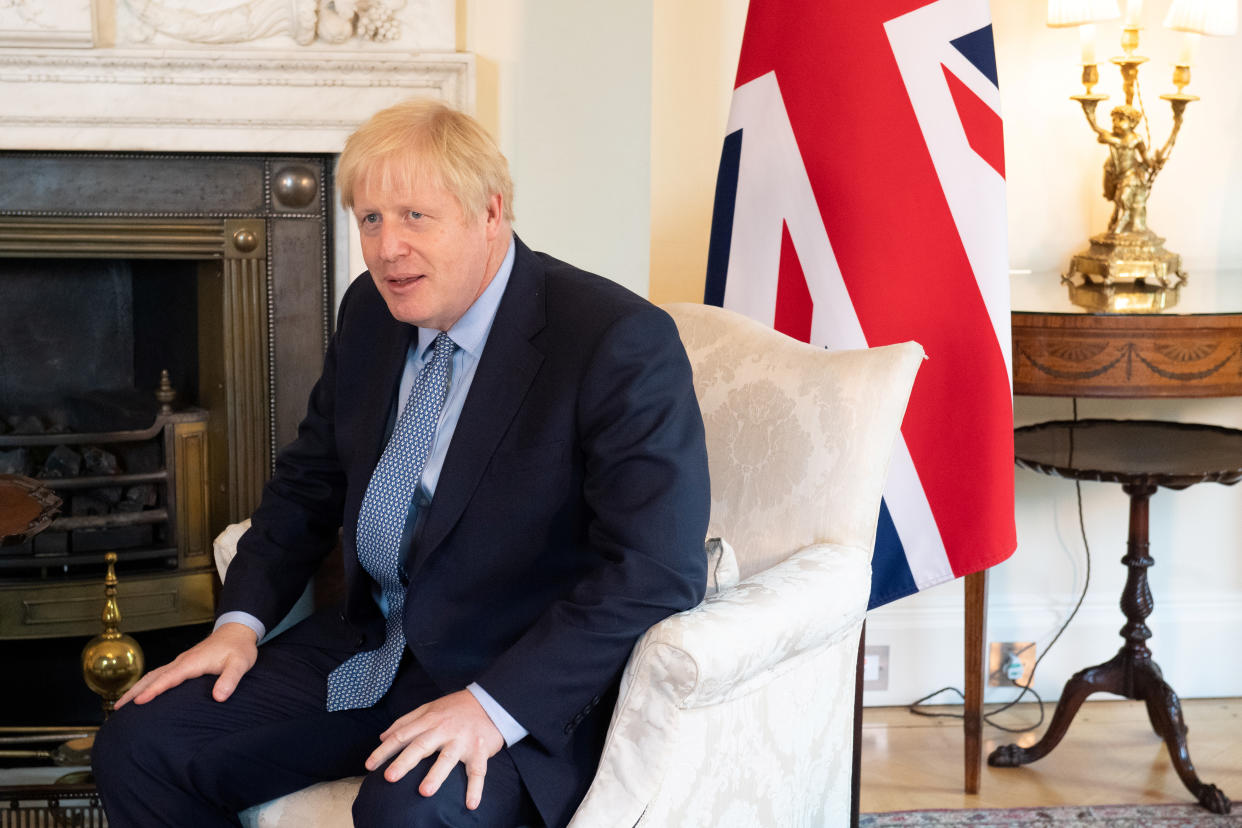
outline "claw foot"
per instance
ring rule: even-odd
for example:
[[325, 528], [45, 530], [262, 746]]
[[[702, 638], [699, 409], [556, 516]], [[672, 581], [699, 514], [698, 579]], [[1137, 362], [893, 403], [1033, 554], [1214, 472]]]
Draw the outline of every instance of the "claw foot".
[[1231, 810], [1231, 802], [1223, 792], [1213, 784], [1204, 784], [1198, 794], [1199, 803], [1205, 808], [1215, 814], [1228, 814]]
[[988, 757], [988, 765], [996, 767], [1019, 767], [1023, 762], [1025, 750], [1016, 744], [1008, 744], [997, 747]]

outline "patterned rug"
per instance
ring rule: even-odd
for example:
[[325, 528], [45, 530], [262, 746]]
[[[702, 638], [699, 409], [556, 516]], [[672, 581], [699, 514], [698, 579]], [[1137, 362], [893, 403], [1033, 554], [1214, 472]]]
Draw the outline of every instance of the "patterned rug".
[[858, 828], [906, 828], [910, 826], [976, 826], [980, 828], [1008, 828], [1012, 826], [1054, 826], [1058, 828], [1085, 826], [1092, 828], [1223, 828], [1227, 826], [1242, 826], [1242, 808], [1236, 807], [1231, 815], [1215, 815], [1194, 804], [1152, 805], [1072, 806], [1003, 809], [955, 810], [927, 810], [861, 814]]

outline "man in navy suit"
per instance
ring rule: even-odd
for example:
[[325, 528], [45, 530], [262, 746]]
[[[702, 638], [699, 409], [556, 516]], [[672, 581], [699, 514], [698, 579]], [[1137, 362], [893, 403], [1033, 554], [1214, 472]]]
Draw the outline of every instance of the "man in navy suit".
[[[145, 677], [123, 697], [95, 743], [95, 772], [111, 825], [236, 826], [237, 811], [319, 781], [367, 774], [353, 809], [357, 825], [564, 825], [583, 796], [596, 768], [622, 668], [636, 640], [649, 626], [702, 600], [709, 482], [703, 428], [684, 351], [668, 314], [615, 284], [528, 249], [512, 232], [512, 189], [505, 160], [478, 123], [435, 102], [412, 101], [379, 113], [349, 138], [337, 172], [343, 201], [357, 219], [368, 273], [354, 282], [342, 300], [337, 327], [297, 439], [283, 451], [223, 586], [216, 628], [207, 639]], [[377, 573], [365, 537], [371, 537], [382, 468], [400, 467], [401, 412], [435, 365], [444, 386], [412, 494], [400, 502], [389, 576]], [[257, 641], [283, 617], [338, 539], [344, 555], [346, 599], [258, 647]], [[395, 674], [359, 679], [355, 664], [378, 664], [386, 641], [396, 649]]]

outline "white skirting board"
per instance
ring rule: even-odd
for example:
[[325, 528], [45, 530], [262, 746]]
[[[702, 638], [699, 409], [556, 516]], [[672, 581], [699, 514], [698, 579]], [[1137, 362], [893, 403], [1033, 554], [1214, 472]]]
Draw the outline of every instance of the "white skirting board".
[[[889, 646], [889, 689], [864, 691], [864, 706], [903, 706], [945, 685], [963, 689], [963, 590], [960, 580], [923, 595], [913, 596], [868, 614], [867, 646]], [[1154, 611], [1146, 622], [1153, 633], [1148, 645], [1169, 684], [1183, 698], [1242, 697], [1242, 669], [1236, 657], [1236, 631], [1242, 628], [1242, 595], [1205, 591], [1166, 598], [1154, 595]], [[1040, 665], [1032, 685], [1045, 701], [1056, 701], [1066, 681], [1077, 671], [1109, 660], [1124, 642], [1118, 634], [1126, 620], [1119, 607], [1119, 592], [1110, 596], [1093, 586], [1076, 618]], [[1016, 596], [999, 607], [993, 597], [987, 619], [989, 641], [1036, 641], [1039, 655], [1043, 653], [1055, 632], [1077, 600], [1077, 594]], [[1014, 687], [985, 687], [985, 703], [1009, 701], [1019, 692]], [[932, 703], [961, 703], [957, 694], [943, 693]], [[1100, 699], [1118, 698], [1107, 694], [1098, 694]], [[1029, 693], [1022, 701], [1034, 700]]]

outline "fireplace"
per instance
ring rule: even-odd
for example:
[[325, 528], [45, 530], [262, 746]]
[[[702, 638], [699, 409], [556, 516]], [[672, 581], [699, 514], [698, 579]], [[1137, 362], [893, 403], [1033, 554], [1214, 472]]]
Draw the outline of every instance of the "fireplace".
[[[0, 4], [0, 272], [0, 304], [27, 261], [40, 261], [38, 282], [90, 262], [85, 279], [112, 278], [134, 294], [130, 325], [136, 348], [132, 385], [147, 395], [165, 367], [176, 390], [175, 416], [199, 415], [197, 445], [209, 480], [205, 488], [178, 496], [179, 483], [156, 485], [151, 543], [119, 549], [122, 629], [136, 633], [151, 666], [163, 663], [203, 636], [211, 606], [209, 554], [200, 554], [217, 528], [250, 513], [277, 448], [292, 439], [320, 364], [333, 306], [332, 299], [364, 265], [347, 243], [348, 220], [332, 203], [331, 160], [351, 131], [375, 111], [412, 96], [433, 96], [467, 111], [475, 110], [475, 56], [460, 52], [459, 4], [451, 0], [413, 0], [384, 4], [392, 18], [381, 34], [337, 3], [290, 3], [275, 30], [237, 30], [235, 9], [254, 3], [127, 2], [123, 0], [19, 0]], [[1, 551], [0, 618], [20, 619], [34, 599], [44, 608], [73, 609], [74, 617], [43, 624], [16, 623], [21, 637], [0, 637], [0, 657], [12, 679], [0, 693], [0, 722], [97, 722], [99, 703], [82, 682], [78, 657], [86, 637], [98, 633], [103, 581], [94, 561], [18, 574]], [[179, 345], [153, 328], [148, 302], [153, 281], [174, 291], [166, 326], [195, 332]], [[191, 453], [168, 447], [168, 428], [153, 437], [161, 469], [126, 474], [158, 474]], [[79, 454], [89, 445], [121, 456], [133, 450], [120, 443], [70, 443]], [[0, 380], [0, 416], [20, 406]], [[117, 342], [75, 356], [116, 359]], [[55, 445], [24, 446], [40, 464]], [[79, 489], [60, 487], [68, 518]], [[58, 370], [21, 381], [28, 390]], [[84, 328], [80, 337], [100, 343], [101, 335]], [[80, 389], [62, 388], [57, 397], [80, 396]], [[126, 384], [114, 375], [100, 381], [110, 387]], [[200, 494], [202, 516], [188, 506]], [[0, 328], [0, 354], [11, 345]]]
[[62, 517], [28, 543], [0, 554], [0, 639], [88, 636], [98, 632], [103, 554], [116, 551], [124, 626], [129, 632], [209, 621], [214, 611], [210, 540], [223, 526], [247, 516], [256, 505], [277, 448], [293, 438], [327, 341], [331, 309], [331, 158], [317, 155], [0, 152], [0, 451], [0, 461], [29, 476], [41, 477], [66, 502]]

